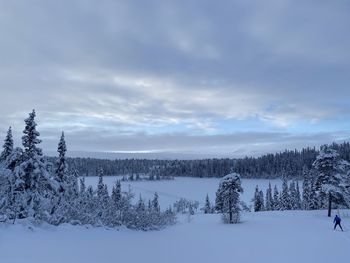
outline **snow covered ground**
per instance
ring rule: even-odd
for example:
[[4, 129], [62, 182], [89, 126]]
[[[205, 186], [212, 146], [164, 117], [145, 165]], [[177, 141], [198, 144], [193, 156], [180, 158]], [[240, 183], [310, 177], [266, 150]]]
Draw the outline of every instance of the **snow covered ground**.
[[[153, 198], [154, 193], [157, 192], [159, 196], [162, 209], [166, 208], [181, 198], [185, 198], [192, 201], [198, 201], [202, 205], [204, 205], [206, 194], [210, 195], [209, 196], [212, 203], [215, 199], [215, 194], [218, 188], [220, 179], [216, 178], [199, 178], [177, 177], [173, 180], [151, 181], [146, 181], [122, 182], [122, 188], [124, 192], [130, 186], [135, 195], [136, 201], [141, 193], [142, 198], [149, 199]], [[269, 182], [271, 182], [272, 187], [276, 184], [280, 190], [281, 189], [282, 181], [278, 179], [277, 180], [255, 179], [242, 179], [242, 184], [244, 191], [240, 198], [249, 205], [254, 195], [256, 185], [265, 192], [268, 186]], [[117, 179], [121, 179], [121, 177], [109, 176], [104, 177], [104, 182], [107, 184], [110, 192]], [[95, 189], [98, 181], [98, 177], [86, 177], [86, 185], [92, 185]]]
[[199, 262], [203, 263], [226, 262], [267, 262], [271, 263], [278, 262], [288, 263], [303, 262], [316, 262], [320, 263], [339, 262], [348, 262], [350, 254], [349, 250], [350, 242], [350, 221], [348, 217], [343, 219], [346, 232], [333, 231], [331, 219], [327, 218], [325, 211], [287, 211], [281, 212], [244, 213], [242, 217], [242, 223], [235, 225], [225, 225], [221, 223], [219, 215], [210, 215], [198, 214], [189, 219], [183, 216], [178, 224], [160, 231], [154, 231], [146, 232], [123, 229], [118, 230], [114, 229], [94, 228], [86, 229], [85, 227], [65, 225], [57, 227], [49, 226], [31, 229], [24, 225], [6, 226], [0, 223], [0, 262], [9, 263], [39, 263], [43, 262], [58, 263], [67, 263], [126, 262], [130, 263], [143, 262], [162, 263]]
[[[327, 263], [336, 261], [348, 262], [350, 255], [349, 249], [350, 243], [350, 211], [341, 211], [345, 232], [332, 230], [332, 219], [326, 217], [326, 211], [278, 211], [274, 212], [242, 213], [242, 223], [235, 225], [226, 225], [221, 223], [220, 215], [211, 215], [197, 214], [193, 216], [183, 215], [179, 216], [178, 223], [163, 230], [146, 232], [129, 230], [124, 228], [117, 229], [95, 228], [80, 226], [62, 225], [58, 227], [47, 225], [33, 227], [24, 221], [15, 225], [0, 224], [0, 262], [9, 263], [70, 263], [123, 262], [132, 263], [136, 262], [155, 263], [191, 263], [238, 262], [242, 263], [267, 262], [271, 263], [278, 262], [288, 263], [303, 262], [309, 262]], [[182, 197], [203, 202], [206, 193], [210, 194], [213, 202], [219, 179], [177, 178], [173, 181], [143, 182], [134, 182], [130, 185], [136, 193], [148, 198], [153, 196], [154, 190], [159, 193], [162, 206], [167, 206]], [[268, 186], [269, 180], [242, 180], [245, 193], [241, 198], [248, 203], [253, 195], [256, 184], [263, 190]], [[110, 187], [115, 181], [116, 177], [106, 177], [105, 181]], [[88, 184], [96, 185], [98, 178], [87, 178]], [[270, 183], [280, 185], [281, 181], [277, 180]], [[128, 187], [129, 182], [124, 182], [124, 189]]]

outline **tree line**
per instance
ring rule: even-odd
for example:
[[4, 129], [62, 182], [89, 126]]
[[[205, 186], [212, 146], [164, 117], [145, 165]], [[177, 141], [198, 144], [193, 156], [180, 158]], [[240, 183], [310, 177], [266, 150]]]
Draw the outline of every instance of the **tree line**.
[[[301, 150], [287, 150], [273, 154], [266, 154], [259, 157], [247, 157], [235, 159], [225, 158], [221, 158], [194, 160], [159, 160], [137, 159], [120, 159], [112, 160], [89, 158], [67, 158], [68, 165], [78, 171], [80, 175], [87, 176], [96, 176], [100, 167], [102, 167], [106, 176], [113, 175], [122, 175], [126, 178], [147, 178], [170, 179], [177, 176], [198, 177], [216, 177], [220, 178], [230, 173], [235, 172], [239, 174], [243, 178], [257, 178], [272, 179], [276, 178], [303, 179], [305, 175], [304, 169], [312, 170], [312, 165], [320, 151], [319, 149], [307, 147]], [[342, 159], [350, 162], [350, 145], [348, 141], [340, 144], [334, 143], [329, 146], [333, 149], [336, 150]], [[46, 157], [49, 162], [56, 162], [57, 157]]]
[[293, 179], [289, 184], [284, 176], [281, 190], [275, 185], [273, 191], [270, 183], [265, 193], [256, 186], [255, 193], [253, 199], [254, 207], [254, 211], [289, 210], [311, 210], [328, 208], [328, 215], [330, 216], [332, 208], [350, 208], [350, 164], [342, 158], [342, 155], [337, 152], [336, 144], [322, 146], [320, 152], [317, 156], [310, 169], [304, 167], [303, 172], [302, 191], [300, 191], [299, 182]]

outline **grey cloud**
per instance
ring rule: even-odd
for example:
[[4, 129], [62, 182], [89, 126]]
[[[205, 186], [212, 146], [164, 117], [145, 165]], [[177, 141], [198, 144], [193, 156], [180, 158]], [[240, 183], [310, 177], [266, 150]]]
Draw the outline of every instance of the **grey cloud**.
[[[111, 139], [120, 135], [136, 136], [132, 141], [142, 149], [144, 142], [139, 138], [146, 138], [157, 145], [150, 136], [141, 136], [139, 132], [149, 133], [142, 126], [151, 126], [166, 138], [174, 138], [165, 131], [161, 131], [164, 126], [183, 125], [182, 133], [215, 133], [217, 119], [244, 119], [254, 117], [275, 126], [284, 132], [291, 133], [287, 127], [296, 122], [310, 122], [350, 117], [350, 105], [348, 101], [350, 94], [350, 54], [348, 50], [350, 38], [347, 32], [350, 25], [349, 13], [350, 6], [347, 2], [305, 1], [301, 3], [285, 0], [255, 1], [223, 1], [219, 3], [211, 1], [48, 1], [37, 0], [33, 2], [23, 1], [0, 1], [0, 66], [1, 118], [0, 131], [4, 131], [10, 125], [21, 132], [23, 119], [32, 108], [36, 107], [44, 133], [55, 134], [58, 129], [65, 130], [73, 136], [79, 133], [90, 140], [74, 146], [79, 151], [97, 144], [97, 138], [101, 139], [101, 150], [112, 143], [105, 138], [98, 136], [99, 132], [109, 132]], [[229, 150], [221, 148], [219, 141], [214, 141], [223, 152]], [[167, 148], [177, 148], [175, 143]], [[287, 142], [289, 137], [280, 137]], [[332, 138], [324, 136], [327, 141]]]

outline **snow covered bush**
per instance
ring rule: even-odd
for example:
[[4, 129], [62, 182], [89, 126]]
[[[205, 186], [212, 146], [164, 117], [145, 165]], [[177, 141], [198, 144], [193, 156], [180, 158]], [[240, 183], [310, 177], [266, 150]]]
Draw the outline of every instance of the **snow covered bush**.
[[219, 187], [216, 193], [216, 207], [215, 205], [217, 211], [223, 214], [223, 219], [224, 223], [238, 223], [240, 219], [239, 214], [240, 213], [239, 196], [243, 191], [243, 189], [241, 186], [241, 181], [240, 176], [236, 173], [232, 173], [223, 177], [220, 182]]
[[188, 200], [184, 198], [182, 198], [180, 199], [174, 203], [173, 207], [175, 212], [178, 213], [187, 214], [185, 213], [193, 214], [196, 212], [199, 206], [199, 202], [198, 201], [194, 201]]

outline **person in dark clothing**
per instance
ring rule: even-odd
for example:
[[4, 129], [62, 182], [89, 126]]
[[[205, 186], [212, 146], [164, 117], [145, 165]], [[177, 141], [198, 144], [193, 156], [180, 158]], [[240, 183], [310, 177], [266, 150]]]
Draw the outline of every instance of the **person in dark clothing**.
[[334, 224], [334, 231], [339, 224], [340, 229], [343, 231], [343, 229], [341, 225], [341, 218], [337, 215], [336, 215], [333, 222]]

